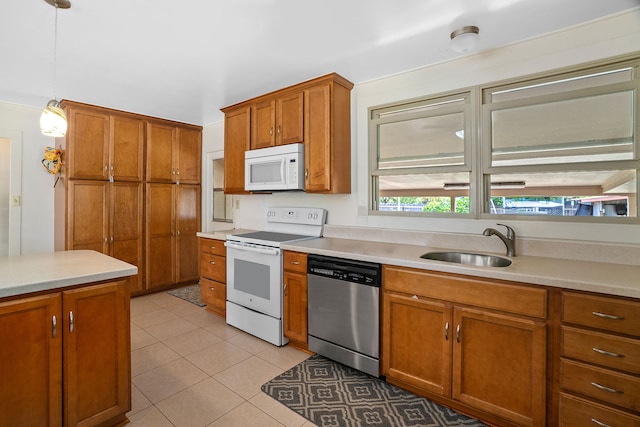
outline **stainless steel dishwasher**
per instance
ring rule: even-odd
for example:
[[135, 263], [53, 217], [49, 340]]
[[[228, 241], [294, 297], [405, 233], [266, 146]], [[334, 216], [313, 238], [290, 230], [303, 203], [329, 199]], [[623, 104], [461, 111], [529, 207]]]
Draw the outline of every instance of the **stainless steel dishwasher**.
[[310, 350], [336, 361], [376, 377], [380, 376], [379, 349], [379, 324], [381, 269], [379, 264], [309, 254], [308, 259], [308, 346]]

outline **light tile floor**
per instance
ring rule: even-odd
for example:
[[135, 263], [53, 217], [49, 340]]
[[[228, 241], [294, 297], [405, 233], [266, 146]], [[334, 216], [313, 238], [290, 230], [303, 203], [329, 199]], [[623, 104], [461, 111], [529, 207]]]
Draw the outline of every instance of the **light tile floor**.
[[132, 388], [132, 409], [128, 414], [132, 426], [165, 427], [206, 427], [265, 426], [310, 427], [314, 425], [260, 391], [262, 384], [306, 359], [308, 355], [289, 346], [277, 347], [243, 332], [226, 324], [222, 318], [182, 299], [161, 292], [133, 298], [131, 302]]

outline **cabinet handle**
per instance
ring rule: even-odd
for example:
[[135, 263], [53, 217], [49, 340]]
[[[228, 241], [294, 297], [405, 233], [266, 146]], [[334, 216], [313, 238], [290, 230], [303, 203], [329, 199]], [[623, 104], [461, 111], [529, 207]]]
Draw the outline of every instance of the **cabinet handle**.
[[70, 311], [69, 314], [69, 333], [73, 333], [74, 329], [74, 315], [72, 311]]
[[591, 382], [591, 385], [603, 391], [604, 391], [611, 393], [622, 394], [625, 393], [621, 390], [619, 390], [604, 386], [599, 384], [595, 382]]
[[214, 261], [210, 261], [211, 266], [212, 265], [215, 265], [217, 263]]
[[54, 314], [52, 317], [52, 335], [54, 339], [57, 335], [57, 318]]
[[419, 299], [417, 295], [413, 295], [411, 298], [415, 300], [418, 300]]
[[298, 261], [291, 261], [290, 264], [294, 265], [298, 265], [301, 263]]
[[209, 287], [210, 292], [211, 291], [215, 291], [215, 288], [213, 287]]
[[281, 132], [281, 128], [280, 125], [278, 125], [277, 130], [277, 131], [278, 136]]
[[449, 322], [446, 322], [445, 327], [445, 340], [448, 340], [449, 336]]
[[271, 127], [270, 130], [270, 136], [274, 135], [273, 134], [273, 127]]
[[595, 347], [591, 349], [600, 354], [607, 356], [616, 357], [620, 358], [625, 357], [624, 354], [619, 353], [615, 353], [604, 350]]
[[615, 315], [612, 315], [600, 312], [594, 311], [593, 310], [592, 314], [599, 317], [612, 320], [624, 320], [624, 317]]
[[461, 325], [457, 325], [456, 330], [456, 340], [459, 344], [460, 343], [460, 339]]
[[287, 293], [287, 285], [285, 282], [284, 287], [284, 294], [286, 297]]
[[214, 250], [217, 248], [214, 246], [210, 246], [210, 249]]
[[305, 169], [305, 179], [308, 179], [309, 174], [308, 169], [309, 168]]
[[591, 418], [591, 422], [601, 427], [611, 427], [610, 425], [602, 422], [594, 418]]

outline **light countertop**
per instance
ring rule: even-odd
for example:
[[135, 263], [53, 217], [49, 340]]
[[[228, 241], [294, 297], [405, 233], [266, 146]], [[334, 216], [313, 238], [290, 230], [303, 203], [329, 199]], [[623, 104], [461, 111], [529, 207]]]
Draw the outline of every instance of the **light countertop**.
[[[513, 260], [509, 267], [483, 267], [421, 259], [420, 255], [433, 251], [447, 251], [452, 249], [447, 249], [418, 245], [323, 237], [322, 238], [300, 241], [280, 245], [282, 249], [314, 254], [359, 260], [436, 271], [461, 274], [569, 289], [595, 292], [613, 295], [640, 298], [640, 266], [563, 259], [537, 256], [527, 256], [505, 257]], [[197, 233], [201, 237], [225, 240], [228, 234], [244, 232], [249, 230], [225, 230], [223, 231]], [[504, 253], [489, 253], [493, 255], [504, 256]]]
[[82, 284], [105, 280], [115, 279], [137, 274], [138, 270], [136, 266], [127, 263], [100, 253], [88, 250], [77, 250], [73, 251], [63, 251], [41, 254], [5, 257], [0, 259], [0, 298], [62, 288]]

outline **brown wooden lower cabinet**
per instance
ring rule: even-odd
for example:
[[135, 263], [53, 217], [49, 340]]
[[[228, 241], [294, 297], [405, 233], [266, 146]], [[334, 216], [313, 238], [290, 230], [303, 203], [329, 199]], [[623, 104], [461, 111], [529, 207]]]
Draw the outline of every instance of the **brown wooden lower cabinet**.
[[0, 426], [108, 426], [125, 424], [126, 414], [131, 408], [130, 328], [129, 307], [130, 296], [128, 282], [120, 280], [97, 284], [90, 284], [76, 289], [0, 302], [0, 375], [2, 382], [0, 389]]
[[198, 240], [197, 235], [200, 225], [200, 186], [187, 184], [153, 183], [146, 183], [146, 290], [166, 288], [178, 284], [190, 282], [196, 283], [199, 275], [198, 260]]
[[223, 317], [226, 317], [226, 250], [223, 240], [203, 238], [200, 238], [200, 256], [200, 288], [201, 300], [208, 305], [206, 309]]
[[[388, 381], [497, 425], [543, 426], [546, 420], [546, 290], [502, 282], [390, 266], [383, 266], [383, 324], [382, 347], [383, 373]], [[530, 312], [542, 313], [538, 319], [525, 315]], [[506, 307], [507, 311], [496, 311], [495, 306]], [[449, 300], [440, 299], [443, 294], [449, 295]], [[482, 286], [483, 292], [478, 292], [478, 285]]]
[[283, 305], [283, 323], [284, 335], [290, 340], [290, 344], [304, 350], [308, 350], [308, 334], [307, 291], [307, 254], [303, 253], [288, 251], [284, 251], [283, 260], [283, 294], [284, 298]]

